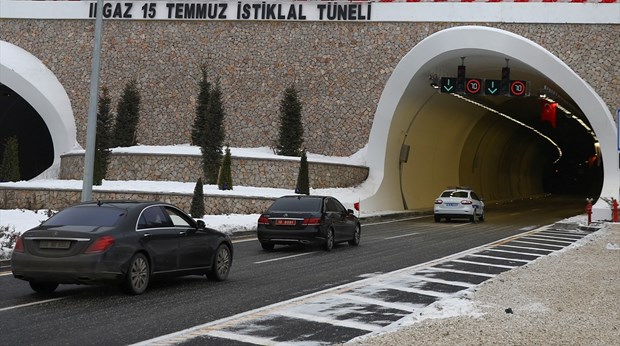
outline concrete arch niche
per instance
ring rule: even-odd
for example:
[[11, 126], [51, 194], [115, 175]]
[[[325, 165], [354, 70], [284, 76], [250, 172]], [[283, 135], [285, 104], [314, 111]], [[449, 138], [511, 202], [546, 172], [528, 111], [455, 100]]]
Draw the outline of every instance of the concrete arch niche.
[[[429, 88], [429, 74], [449, 54], [455, 70], [459, 56], [472, 54], [482, 56], [487, 55], [519, 62], [533, 73], [540, 74], [560, 87], [586, 115], [600, 143], [604, 175], [600, 196], [607, 198], [618, 198], [620, 183], [617, 149], [617, 128], [612, 115], [604, 102], [591, 87], [564, 63], [541, 46], [529, 40], [510, 32], [493, 28], [476, 26], [463, 26], [443, 30], [428, 37], [415, 46], [399, 63], [388, 80], [377, 107], [367, 149], [367, 161], [370, 169], [367, 184], [371, 184], [373, 193], [362, 201], [365, 210], [403, 210], [407, 208], [405, 195], [401, 184], [400, 153], [412, 126], [418, 126], [416, 118], [424, 119], [420, 114], [438, 105], [428, 102], [439, 93]], [[611, 212], [607, 203], [600, 197], [594, 206], [593, 216], [595, 220], [611, 219]], [[533, 168], [533, 148], [520, 145], [526, 157], [521, 161]], [[518, 183], [528, 189], [536, 188], [536, 184], [530, 181], [530, 175]], [[504, 152], [517, 147], [514, 138], [504, 141]], [[475, 121], [480, 122], [491, 117], [478, 111]], [[436, 179], [435, 171], [419, 179]], [[466, 140], [456, 140], [456, 145], [466, 146]], [[432, 208], [432, 198], [426, 207]], [[521, 130], [510, 130], [513, 135]]]
[[52, 140], [54, 156], [52, 166], [41, 175], [54, 177], [60, 165], [60, 155], [75, 148], [81, 148], [76, 140], [76, 127], [69, 98], [64, 88], [52, 72], [38, 59], [30, 53], [19, 47], [4, 41], [0, 41], [0, 82], [16, 92], [32, 106], [42, 118], [50, 133]]

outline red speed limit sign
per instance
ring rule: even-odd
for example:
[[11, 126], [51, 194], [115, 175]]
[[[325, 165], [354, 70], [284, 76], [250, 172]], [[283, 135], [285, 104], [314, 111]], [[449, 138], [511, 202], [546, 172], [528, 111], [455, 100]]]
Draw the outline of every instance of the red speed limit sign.
[[522, 96], [526, 94], [527, 89], [526, 82], [524, 81], [519, 80], [515, 80], [510, 82], [510, 94], [513, 96]]
[[467, 93], [472, 94], [477, 94], [481, 92], [482, 87], [482, 83], [480, 79], [468, 79], [466, 82], [465, 88]]

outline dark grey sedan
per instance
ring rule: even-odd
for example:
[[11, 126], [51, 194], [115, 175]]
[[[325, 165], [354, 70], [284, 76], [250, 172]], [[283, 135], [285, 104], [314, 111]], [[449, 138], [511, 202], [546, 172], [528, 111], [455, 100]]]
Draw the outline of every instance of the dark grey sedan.
[[347, 242], [351, 245], [356, 246], [360, 244], [361, 226], [359, 221], [351, 209], [346, 209], [336, 198], [328, 196], [291, 195], [278, 198], [258, 219], [257, 235], [263, 249], [272, 250], [276, 244], [288, 245], [293, 244], [321, 244], [325, 250], [330, 251], [336, 243]]
[[141, 294], [146, 290], [151, 278], [187, 275], [205, 275], [211, 279], [221, 281], [227, 278], [232, 264], [233, 252], [232, 242], [226, 234], [206, 227], [202, 220], [196, 221], [178, 208], [170, 204], [159, 202], [121, 201], [87, 202], [66, 208], [38, 226], [25, 232], [16, 243], [11, 262], [12, 271], [15, 278], [28, 281], [33, 290], [40, 293], [51, 293], [61, 284], [93, 284], [105, 282], [119, 282], [132, 294]]

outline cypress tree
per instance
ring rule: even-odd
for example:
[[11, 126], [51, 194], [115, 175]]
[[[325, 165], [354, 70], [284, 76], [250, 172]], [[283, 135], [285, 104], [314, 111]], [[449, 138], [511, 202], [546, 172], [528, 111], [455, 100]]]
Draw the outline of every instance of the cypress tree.
[[209, 97], [211, 89], [211, 85], [207, 79], [207, 70], [205, 65], [201, 66], [202, 78], [199, 84], [199, 93], [197, 102], [196, 111], [191, 133], [191, 143], [194, 145], [199, 145], [203, 142], [206, 126], [207, 111], [209, 102]]
[[16, 182], [21, 180], [20, 175], [19, 159], [19, 155], [18, 140], [16, 136], [12, 136], [6, 139], [3, 152], [2, 161], [0, 165], [0, 181], [7, 181]]
[[231, 156], [230, 147], [226, 147], [225, 153], [218, 181], [218, 186], [220, 190], [232, 190], [233, 188], [232, 176], [231, 167]]
[[137, 83], [135, 79], [127, 83], [125, 87], [120, 101], [117, 107], [117, 112], [116, 123], [114, 129], [114, 146], [127, 147], [136, 145], [137, 141], [136, 134], [139, 120], [140, 100], [140, 96], [137, 87]]
[[201, 148], [203, 168], [206, 184], [217, 184], [222, 156], [222, 148], [225, 135], [223, 124], [225, 114], [221, 98], [222, 96], [219, 81], [210, 94], [206, 122], [206, 126]]
[[95, 154], [93, 182], [94, 185], [101, 185], [107, 173], [110, 155], [111, 140], [110, 136], [111, 130], [111, 120], [110, 110], [111, 100], [109, 96], [107, 88], [103, 87], [102, 90], [102, 94], [99, 99], [98, 108], [96, 137], [95, 150]]
[[302, 149], [302, 152], [298, 176], [295, 192], [301, 194], [310, 195], [309, 176], [309, 169], [307, 159], [306, 151]]
[[299, 101], [297, 92], [294, 86], [292, 86], [285, 89], [283, 97], [280, 104], [280, 123], [278, 144], [276, 150], [279, 155], [292, 156], [300, 156], [303, 142], [303, 136], [304, 132], [301, 120], [302, 106], [301, 102]]
[[204, 216], [205, 212], [204, 198], [202, 178], [199, 178], [195, 186], [191, 203], [190, 211], [190, 215], [195, 218], [201, 218]]

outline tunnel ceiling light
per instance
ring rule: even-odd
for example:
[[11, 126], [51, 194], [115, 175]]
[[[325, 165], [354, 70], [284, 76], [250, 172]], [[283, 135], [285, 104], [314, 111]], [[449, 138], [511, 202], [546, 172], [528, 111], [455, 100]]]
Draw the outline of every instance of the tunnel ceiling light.
[[561, 158], [563, 154], [561, 149], [558, 144], [549, 137], [532, 127], [505, 114], [494, 109], [490, 107], [480, 103], [476, 101], [455, 93], [451, 93], [451, 95], [489, 111], [495, 114], [499, 115], [528, 129], [534, 132], [545, 139], [553, 145], [557, 149], [558, 153], [558, 158], [552, 163], [554, 164], [558, 162]]

